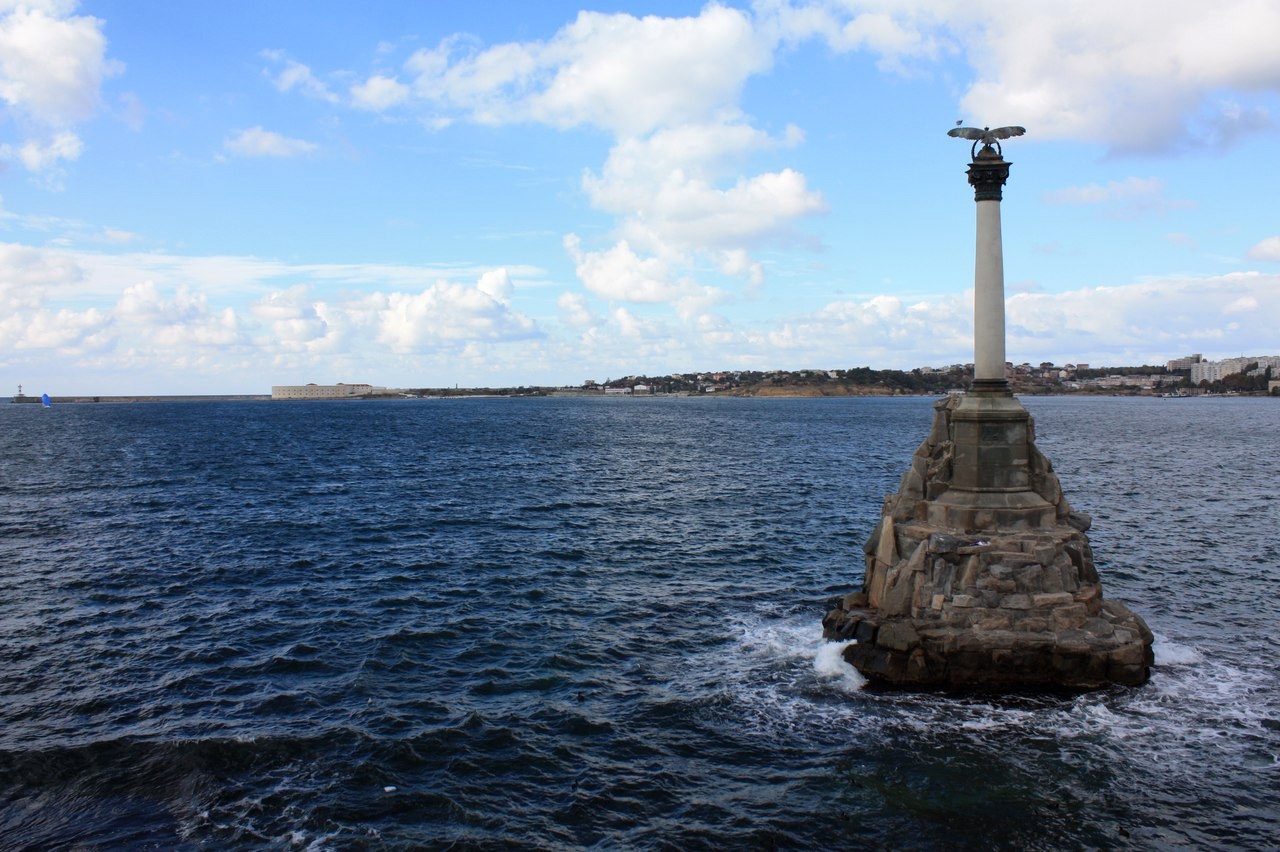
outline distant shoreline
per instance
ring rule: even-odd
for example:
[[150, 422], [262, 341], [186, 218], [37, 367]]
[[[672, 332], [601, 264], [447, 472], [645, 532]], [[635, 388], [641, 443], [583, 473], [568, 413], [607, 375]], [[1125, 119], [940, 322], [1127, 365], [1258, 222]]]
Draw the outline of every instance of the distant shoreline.
[[[713, 393], [672, 392], [660, 393], [606, 394], [602, 392], [560, 388], [530, 388], [507, 392], [488, 389], [461, 390], [455, 389], [445, 393], [413, 395], [399, 394], [375, 394], [332, 399], [286, 400], [273, 399], [269, 394], [189, 395], [75, 395], [50, 398], [52, 404], [91, 404], [215, 402], [273, 402], [281, 404], [304, 402], [417, 401], [432, 401], [456, 399], [515, 399], [548, 398], [638, 399], [671, 398], [713, 399], [718, 398], [749, 399], [887, 398], [941, 398], [946, 394], [934, 393], [893, 393], [881, 388], [851, 388], [843, 392], [815, 392], [814, 388], [769, 387], [762, 389], [742, 389]], [[1056, 398], [1089, 397], [1161, 398], [1161, 394], [1112, 391], [1083, 391], [1048, 393], [1017, 393], [1013, 395], [1023, 398], [1052, 397]], [[1266, 393], [1191, 393], [1182, 398], [1199, 398], [1212, 399], [1269, 397]], [[41, 397], [12, 397], [11, 403], [41, 405]]]
[[[109, 404], [132, 403], [176, 402], [227, 401], [271, 401], [270, 394], [236, 394], [232, 395], [86, 395], [50, 396], [50, 403], [55, 404]], [[41, 405], [41, 397], [24, 396], [11, 398], [12, 403]]]

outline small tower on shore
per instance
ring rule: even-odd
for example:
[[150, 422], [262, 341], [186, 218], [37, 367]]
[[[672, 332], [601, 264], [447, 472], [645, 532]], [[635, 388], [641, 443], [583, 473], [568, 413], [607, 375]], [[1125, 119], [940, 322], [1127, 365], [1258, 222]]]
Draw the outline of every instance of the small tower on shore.
[[995, 129], [955, 128], [948, 135], [974, 140], [968, 174], [977, 207], [974, 323], [975, 374], [972, 389], [963, 396], [938, 402], [931, 432], [917, 450], [897, 492], [885, 498], [881, 519], [865, 546], [864, 589], [844, 597], [823, 621], [825, 637], [832, 640], [855, 640], [844, 650], [844, 658], [874, 683], [907, 688], [1088, 690], [1114, 683], [1139, 685], [1148, 678], [1153, 636], [1142, 619], [1119, 602], [1104, 600], [1086, 532], [1092, 519], [1070, 508], [1048, 459], [1035, 447], [1033, 419], [1011, 392], [1006, 376], [1003, 267], [1000, 204], [1010, 164], [1003, 159], [999, 141], [1025, 133], [1019, 126]]

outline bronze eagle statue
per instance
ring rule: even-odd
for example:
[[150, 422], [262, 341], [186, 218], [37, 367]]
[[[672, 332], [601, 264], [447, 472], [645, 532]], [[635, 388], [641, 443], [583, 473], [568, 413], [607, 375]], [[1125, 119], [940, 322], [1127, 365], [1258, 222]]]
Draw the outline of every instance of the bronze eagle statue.
[[985, 127], [981, 129], [970, 127], [958, 126], [948, 131], [948, 136], [970, 140], [974, 142], [972, 151], [976, 152], [978, 144], [982, 143], [984, 147], [994, 146], [999, 153], [1000, 147], [998, 140], [1007, 139], [1025, 134], [1025, 128], [1018, 126], [1007, 126], [994, 129]]

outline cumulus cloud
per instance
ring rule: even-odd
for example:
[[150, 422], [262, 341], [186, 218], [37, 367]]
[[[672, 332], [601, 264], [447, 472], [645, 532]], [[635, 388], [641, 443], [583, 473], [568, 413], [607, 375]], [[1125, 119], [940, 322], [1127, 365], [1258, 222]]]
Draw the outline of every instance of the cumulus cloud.
[[1280, 235], [1265, 238], [1252, 247], [1248, 253], [1249, 259], [1267, 261], [1280, 262]]
[[[1238, 273], [1206, 278], [1165, 278], [1120, 286], [1096, 287], [1055, 294], [1018, 294], [1009, 299], [1006, 307], [1010, 358], [1020, 351], [1029, 358], [1038, 353], [1070, 360], [1111, 363], [1142, 363], [1161, 360], [1183, 351], [1213, 351], [1213, 341], [1226, 341], [1226, 317], [1239, 324], [1230, 332], [1230, 350], [1263, 353], [1274, 348], [1274, 332], [1269, 329], [1280, 310], [1280, 277], [1255, 273]], [[1224, 318], [1220, 325], [1213, 322], [1215, 316]]]
[[[396, 267], [292, 265], [241, 258], [190, 258], [151, 254], [104, 254], [58, 251], [0, 242], [0, 364], [60, 363], [93, 370], [142, 371], [154, 377], [181, 368], [205, 377], [225, 373], [241, 385], [246, 375], [261, 376], [265, 385], [278, 373], [310, 375], [322, 363], [334, 369], [382, 370], [391, 358], [408, 367], [470, 351], [474, 357], [501, 358], [500, 347], [521, 343], [534, 346], [544, 335], [536, 323], [512, 304], [518, 285], [507, 267], [461, 271], [475, 276], [469, 281], [440, 279], [423, 286], [431, 270]], [[346, 288], [349, 283], [389, 282], [413, 280], [414, 287], [363, 292]]]
[[[583, 12], [547, 40], [485, 46], [458, 35], [413, 53], [397, 76], [379, 72], [350, 88], [350, 106], [381, 112], [402, 108], [414, 111], [438, 126], [460, 120], [486, 124], [533, 122], [559, 128], [593, 126], [613, 135], [613, 146], [601, 170], [584, 172], [583, 189], [593, 206], [618, 217], [611, 247], [586, 252], [572, 234], [566, 244], [588, 291], [613, 300], [672, 303], [684, 316], [697, 311], [697, 304], [719, 298], [719, 287], [695, 282], [699, 276], [740, 277], [751, 288], [763, 282], [764, 268], [749, 253], [770, 241], [791, 240], [796, 220], [825, 211], [825, 201], [800, 172], [790, 167], [757, 175], [745, 171], [753, 155], [801, 144], [803, 132], [791, 126], [775, 137], [752, 126], [739, 105], [746, 80], [771, 68], [779, 37], [747, 11], [711, 4], [694, 16], [670, 17]], [[315, 79], [309, 70], [289, 64], [276, 81], [283, 90]], [[895, 39], [884, 27], [866, 26], [861, 41], [885, 44]]]
[[497, 269], [489, 270], [482, 274], [476, 284], [476, 289], [488, 296], [496, 302], [504, 305], [508, 303], [514, 291], [514, 286], [505, 267]]
[[[1273, 318], [1280, 315], [1280, 276], [1243, 273], [1205, 278], [1172, 278], [1054, 293], [1018, 293], [1006, 300], [1008, 355], [1011, 360], [1075, 362], [1116, 365], [1158, 363], [1193, 350], [1221, 357], [1242, 351], [1261, 355], [1275, 350]], [[754, 353], [771, 366], [798, 366], [868, 364], [905, 369], [970, 362], [973, 358], [972, 291], [911, 301], [886, 295], [834, 301], [813, 312], [782, 319], [771, 329], [756, 331], [708, 321], [705, 332], [716, 335], [720, 351], [738, 351], [741, 364]]]
[[575, 262], [578, 277], [589, 291], [609, 300], [652, 303], [673, 301], [683, 294], [682, 288], [670, 280], [670, 271], [661, 259], [654, 257], [640, 257], [624, 240], [603, 251], [589, 252], [582, 249], [580, 239], [572, 233], [565, 238], [565, 247]]
[[623, 139], [613, 148], [600, 175], [587, 171], [582, 186], [595, 207], [621, 216], [620, 231], [633, 244], [658, 253], [710, 250], [741, 251], [787, 233], [796, 219], [826, 211], [821, 194], [808, 188], [804, 175], [792, 169], [723, 181], [726, 174], [733, 174], [733, 163], [752, 152], [796, 144], [800, 134], [793, 127], [781, 141], [741, 124], [704, 123], [663, 130], [643, 139]]
[[106, 42], [100, 19], [72, 14], [74, 3], [27, 3], [8, 5], [0, 13], [0, 101], [26, 137], [20, 142], [0, 145], [0, 157], [19, 160], [28, 171], [45, 172], [79, 156], [83, 145], [71, 128], [91, 118], [99, 110], [102, 80], [121, 71], [124, 66], [106, 58]]
[[484, 123], [534, 121], [560, 127], [595, 125], [623, 137], [643, 135], [659, 128], [700, 121], [727, 104], [735, 104], [745, 79], [772, 65], [772, 46], [755, 28], [748, 13], [712, 4], [695, 17], [671, 18], [583, 12], [548, 41], [502, 44], [480, 49], [464, 38], [449, 38], [434, 48], [419, 50], [406, 64], [416, 98], [448, 113]]
[[1000, 0], [950, 0], [881, 4], [820, 0], [810, 3], [767, 2], [760, 7], [789, 38], [821, 36], [836, 50], [865, 49], [879, 55], [888, 65], [926, 67], [939, 56], [962, 54], [976, 74], [960, 102], [975, 123], [995, 125], [1017, 121], [1041, 139], [1068, 138], [1101, 142], [1116, 150], [1153, 151], [1193, 146], [1223, 147], [1244, 134], [1275, 125], [1267, 104], [1257, 100], [1259, 94], [1280, 86], [1280, 56], [1274, 48], [1274, 33], [1280, 32], [1280, 6], [1246, 0], [1228, 0], [1210, 5], [1193, 0], [1168, 0], [1155, 13], [1150, 5], [1096, 0], [1054, 4], [1009, 4]]
[[303, 140], [286, 137], [278, 133], [265, 130], [260, 125], [241, 131], [224, 141], [224, 149], [234, 155], [244, 157], [291, 157], [306, 154], [316, 150], [317, 146], [313, 143]]
[[43, 126], [57, 128], [67, 127], [89, 119], [99, 107], [100, 87], [103, 79], [122, 70], [122, 65], [105, 58], [106, 43], [101, 21], [93, 17], [69, 15], [62, 4], [50, 4], [52, 8], [42, 9], [36, 4], [22, 4], [11, 8], [0, 17], [0, 97], [11, 110]]
[[96, 308], [80, 309], [64, 305], [51, 308], [50, 304], [73, 296], [85, 273], [75, 259], [62, 253], [15, 244], [0, 243], [0, 364], [12, 364], [16, 354], [36, 350], [56, 350], [77, 354], [107, 345], [112, 320], [108, 314]]
[[69, 290], [84, 279], [84, 271], [74, 258], [66, 254], [13, 243], [0, 243], [0, 298], [7, 307], [14, 308], [20, 305], [35, 305], [40, 303], [50, 291]]
[[557, 306], [560, 311], [562, 321], [567, 325], [580, 329], [592, 327], [599, 323], [599, 318], [592, 312], [586, 299], [582, 294], [567, 291], [560, 294], [557, 300]]
[[407, 100], [410, 94], [410, 87], [393, 78], [374, 74], [363, 83], [351, 87], [350, 93], [353, 106], [375, 112], [382, 112]]
[[273, 290], [252, 303], [249, 310], [253, 317], [270, 323], [269, 332], [259, 337], [258, 345], [265, 349], [286, 353], [335, 351], [346, 340], [350, 325], [341, 313], [333, 311], [327, 303], [313, 298], [307, 286], [299, 284], [282, 290]]
[[832, 302], [814, 313], [785, 321], [767, 335], [768, 346], [789, 353], [800, 363], [844, 364], [852, 352], [863, 363], [902, 366], [921, 366], [918, 359], [925, 359], [925, 363], [949, 363], [972, 360], [972, 308], [966, 306], [966, 297], [955, 295], [908, 303], [895, 296], [881, 295], [862, 300], [849, 299]]
[[505, 303], [478, 286], [472, 287], [454, 282], [438, 281], [418, 293], [377, 294], [365, 303], [376, 315], [376, 339], [398, 354], [460, 342], [483, 340], [511, 340], [536, 336], [540, 333], [531, 319], [511, 310]]
[[116, 321], [130, 332], [138, 347], [158, 351], [213, 347], [225, 349], [242, 342], [239, 316], [233, 308], [211, 309], [206, 294], [192, 291], [182, 284], [169, 293], [163, 292], [153, 281], [144, 281], [126, 288], [112, 312]]
[[955, 49], [949, 36], [938, 26], [944, 18], [932, 16], [926, 4], [897, 4], [884, 11], [874, 8], [863, 10], [849, 2], [809, 2], [796, 4], [779, 0], [761, 0], [756, 5], [763, 27], [774, 32], [782, 42], [791, 44], [813, 38], [822, 38], [835, 51], [865, 50], [877, 54], [882, 69], [900, 72], [906, 69], [905, 61], [916, 59], [935, 59]]

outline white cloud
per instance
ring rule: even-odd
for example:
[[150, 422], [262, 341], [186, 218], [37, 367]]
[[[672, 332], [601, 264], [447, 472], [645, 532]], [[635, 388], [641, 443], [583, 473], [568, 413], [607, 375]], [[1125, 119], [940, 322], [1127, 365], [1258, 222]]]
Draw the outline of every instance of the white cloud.
[[1249, 250], [1248, 256], [1252, 259], [1266, 261], [1280, 262], [1280, 235], [1265, 238]]
[[308, 290], [305, 285], [299, 284], [284, 290], [271, 291], [251, 304], [250, 309], [253, 315], [267, 320], [288, 320], [300, 318], [312, 314]]
[[115, 244], [123, 244], [136, 241], [139, 237], [138, 234], [122, 229], [108, 227], [101, 230], [98, 237], [103, 242]]
[[642, 258], [634, 252], [625, 240], [604, 251], [590, 252], [582, 250], [580, 238], [570, 233], [564, 240], [566, 250], [574, 260], [578, 277], [590, 292], [607, 299], [632, 302], [671, 302], [683, 295], [684, 290], [670, 279], [670, 271], [661, 259], [654, 257]]
[[[755, 5], [763, 27], [771, 30], [785, 43], [794, 43], [817, 37], [824, 39], [832, 49], [839, 51], [867, 50], [880, 55], [880, 67], [901, 72], [905, 60], [916, 58], [933, 59], [954, 49], [946, 32], [930, 32], [930, 27], [941, 22], [929, 12], [929, 4], [890, 4], [835, 2], [812, 2], [795, 5], [785, 0], [762, 0]], [[889, 11], [874, 9], [875, 5], [887, 5]], [[864, 11], [860, 6], [874, 7]]]
[[[468, 380], [488, 384], [501, 368], [513, 383], [531, 383], [563, 376], [579, 379], [586, 363], [592, 372], [665, 372], [716, 367], [919, 366], [972, 360], [971, 293], [913, 299], [890, 295], [836, 300], [815, 311], [754, 323], [711, 312], [717, 297], [682, 279], [637, 282], [611, 290], [562, 293], [555, 303], [561, 320], [552, 338], [514, 303], [522, 295], [507, 269], [469, 271], [469, 278], [421, 282], [428, 270], [417, 270], [417, 285], [388, 289], [390, 277], [415, 280], [394, 266], [381, 278], [376, 268], [297, 266], [248, 259], [88, 254], [0, 243], [0, 365], [61, 364], [69, 376], [90, 370], [127, 376], [172, 377], [172, 391], [198, 386], [261, 391], [271, 384], [358, 376], [422, 387]], [[1253, 273], [1204, 278], [1170, 278], [1060, 293], [1025, 292], [1007, 299], [1010, 358], [1114, 364], [1157, 363], [1188, 351], [1222, 355], [1273, 352], [1275, 317], [1280, 316], [1280, 276]], [[653, 267], [615, 247], [583, 262], [616, 263], [618, 276], [640, 275]], [[666, 301], [643, 301], [652, 285], [678, 307], [677, 318], [662, 314]], [[592, 298], [609, 299], [607, 310], [593, 310]], [[103, 384], [80, 392], [111, 393]]]
[[481, 48], [468, 39], [452, 36], [434, 48], [417, 51], [403, 66], [410, 90], [391, 77], [376, 74], [352, 90], [354, 105], [380, 110], [411, 104], [441, 123], [457, 119], [486, 123], [536, 122], [562, 128], [590, 125], [613, 132], [616, 142], [601, 173], [586, 172], [582, 185], [593, 205], [619, 217], [613, 248], [586, 253], [572, 234], [566, 242], [586, 289], [611, 300], [672, 303], [684, 316], [720, 299], [720, 290], [695, 282], [699, 265], [759, 286], [764, 268], [746, 253], [764, 242], [788, 237], [796, 219], [825, 210], [821, 195], [807, 187], [805, 176], [792, 168], [751, 176], [740, 171], [752, 154], [799, 144], [803, 133], [791, 126], [777, 139], [747, 124], [738, 104], [746, 79], [772, 66], [773, 37], [761, 31], [747, 12], [711, 4], [696, 16], [673, 18], [584, 12], [546, 41], [502, 44]]
[[1192, 201], [1167, 198], [1163, 181], [1156, 178], [1129, 177], [1123, 180], [1112, 181], [1104, 185], [1097, 184], [1069, 187], [1046, 193], [1044, 199], [1046, 203], [1053, 204], [1091, 206], [1103, 208], [1108, 216], [1123, 217], [1133, 217], [1154, 214], [1161, 214], [1194, 206]]
[[1048, 203], [1090, 205], [1129, 200], [1154, 198], [1162, 196], [1164, 188], [1161, 179], [1129, 177], [1121, 181], [1112, 181], [1105, 185], [1092, 184], [1083, 186], [1065, 188], [1046, 194], [1045, 199]]
[[438, 108], [481, 123], [534, 121], [562, 128], [584, 125], [600, 126], [622, 137], [644, 135], [657, 129], [699, 121], [737, 100], [745, 79], [771, 66], [773, 48], [756, 30], [746, 12], [710, 4], [697, 17], [669, 18], [584, 12], [547, 42], [507, 43], [475, 51], [465, 39], [449, 38], [433, 49], [419, 50], [406, 64], [416, 97]]
[[94, 17], [72, 15], [75, 3], [26, 3], [7, 7], [0, 15], [0, 100], [10, 115], [16, 118], [26, 137], [22, 142], [0, 145], [0, 156], [19, 159], [28, 171], [41, 172], [55, 168], [59, 162], [77, 159], [83, 146], [70, 128], [91, 118], [100, 107], [100, 89], [104, 79], [123, 70], [123, 66], [106, 58], [106, 40], [102, 32], [102, 22]]
[[[357, 372], [380, 372], [393, 362], [409, 369], [470, 350], [475, 357], [502, 358], [500, 346], [534, 345], [544, 334], [534, 321], [510, 303], [518, 291], [508, 268], [460, 269], [453, 273], [472, 275], [472, 283], [441, 279], [422, 285], [436, 270], [406, 267], [292, 265], [246, 258], [209, 258], [58, 251], [0, 242], [0, 365], [64, 363], [69, 369], [163, 376], [181, 368], [193, 371], [174, 388], [214, 375], [243, 386], [246, 376], [259, 377], [264, 387], [281, 374], [313, 376], [319, 365], [339, 375], [357, 367]], [[368, 284], [409, 283], [414, 289], [367, 291]], [[516, 266], [519, 273], [535, 277], [540, 271]]]
[[70, 131], [63, 131], [44, 141], [36, 139], [29, 139], [20, 146], [0, 145], [0, 158], [7, 159], [18, 158], [27, 170], [33, 172], [43, 172], [63, 161], [73, 161], [78, 159], [83, 150], [83, 144], [77, 135]]
[[34, 350], [57, 351], [59, 355], [78, 355], [108, 347], [113, 341], [110, 316], [96, 308], [79, 311], [64, 308], [56, 311], [41, 309], [20, 318], [10, 317], [0, 321], [0, 348], [10, 348], [17, 353]]
[[1232, 316], [1239, 325], [1229, 333], [1231, 350], [1264, 353], [1275, 349], [1274, 323], [1280, 312], [1280, 278], [1256, 273], [1239, 273], [1215, 277], [1155, 279], [1122, 286], [1098, 287], [1054, 294], [1018, 294], [1009, 299], [1006, 308], [1010, 357], [1033, 358], [1037, 355], [1112, 364], [1160, 362], [1183, 351], [1213, 351], [1212, 341], [1226, 341], [1226, 327], [1214, 325], [1214, 316]]
[[587, 172], [582, 183], [594, 206], [623, 217], [619, 230], [634, 244], [652, 252], [667, 253], [697, 250], [742, 250], [787, 233], [794, 220], [826, 210], [822, 195], [808, 188], [803, 174], [791, 169], [749, 177], [737, 176], [731, 183], [719, 180], [726, 174], [733, 174], [734, 163], [752, 152], [798, 144], [800, 133], [792, 127], [782, 141], [742, 124], [705, 123], [666, 129], [646, 138], [621, 140], [612, 150], [600, 176]]
[[268, 75], [276, 89], [285, 93], [296, 90], [308, 97], [335, 104], [341, 100], [325, 83], [316, 77], [308, 66], [286, 58], [281, 51], [264, 51], [262, 57], [284, 66], [274, 75]]
[[514, 291], [514, 287], [507, 270], [502, 268], [487, 271], [481, 276], [476, 285], [477, 290], [487, 295], [496, 302], [503, 304], [508, 303]]
[[66, 254], [13, 243], [0, 243], [0, 298], [17, 300], [29, 304], [37, 303], [50, 290], [69, 289], [84, 279], [84, 271], [74, 258]]
[[567, 325], [577, 328], [588, 328], [599, 324], [599, 318], [592, 312], [586, 299], [582, 294], [565, 291], [557, 298], [557, 305], [560, 310], [562, 321]]
[[410, 87], [393, 78], [374, 74], [362, 84], [351, 86], [350, 93], [353, 106], [358, 108], [376, 112], [382, 112], [406, 101], [410, 95]]
[[[1275, 351], [1274, 322], [1280, 314], [1280, 276], [1242, 273], [1206, 278], [1169, 278], [1116, 286], [1084, 288], [1062, 293], [1019, 293], [1008, 298], [1006, 305], [1008, 357], [1015, 361], [1085, 362], [1115, 366], [1160, 362], [1192, 350], [1221, 357], [1242, 352], [1265, 354]], [[699, 321], [697, 331], [714, 344], [721, 358], [732, 351], [739, 365], [754, 357], [771, 367], [872, 365], [905, 369], [970, 362], [973, 358], [972, 296], [971, 292], [908, 301], [889, 295], [835, 301], [815, 311], [786, 318], [766, 329], [737, 328], [711, 317]]]
[[306, 154], [316, 150], [317, 146], [313, 143], [298, 139], [289, 138], [275, 132], [264, 130], [261, 125], [241, 131], [224, 142], [224, 149], [235, 155], [245, 157], [290, 157]]
[[1010, 4], [1002, 0], [907, 0], [900, 2], [829, 0], [799, 4], [771, 0], [758, 5], [760, 15], [790, 41], [820, 35], [836, 50], [870, 50], [887, 66], [929, 68], [934, 59], [961, 52], [976, 74], [960, 104], [975, 125], [1023, 124], [1037, 138], [1094, 140], [1117, 150], [1165, 150], [1188, 146], [1223, 147], [1243, 134], [1274, 126], [1274, 99], [1258, 100], [1280, 85], [1280, 52], [1275, 51], [1274, 34], [1280, 31], [1280, 5], [1249, 0], [1225, 0], [1210, 5], [1196, 0], [1169, 0], [1158, 4], [1088, 0], [1051, 4]]
[[831, 303], [812, 314], [787, 320], [767, 335], [768, 346], [790, 353], [796, 363], [841, 364], [852, 358], [862, 364], [882, 366], [921, 366], [920, 358], [927, 364], [972, 360], [972, 310], [965, 307], [966, 297], [956, 295], [908, 303], [895, 296], [880, 295], [863, 300], [843, 300]]
[[68, 8], [45, 10], [24, 3], [0, 17], [0, 97], [11, 110], [43, 126], [60, 129], [87, 120], [99, 107], [99, 89], [104, 78], [122, 70], [122, 66], [105, 58], [106, 43], [100, 20], [91, 17], [67, 16]]
[[493, 286], [492, 278], [473, 287], [439, 280], [419, 293], [376, 294], [362, 303], [375, 313], [376, 339], [397, 353], [405, 353], [463, 342], [519, 339], [539, 336], [540, 332], [531, 319], [513, 310], [481, 286], [487, 284]]
[[535, 118], [563, 127], [589, 123], [605, 127], [624, 137], [642, 134], [663, 127], [701, 121], [711, 113], [737, 101], [744, 80], [772, 65], [771, 47], [759, 36], [745, 12], [711, 4], [697, 18], [666, 18], [582, 13], [550, 43], [545, 55], [554, 63], [555, 73], [547, 86], [532, 98], [530, 109]]
[[1222, 313], [1229, 315], [1236, 314], [1245, 314], [1257, 311], [1260, 307], [1259, 300], [1254, 296], [1243, 296], [1232, 301], [1222, 308]]

